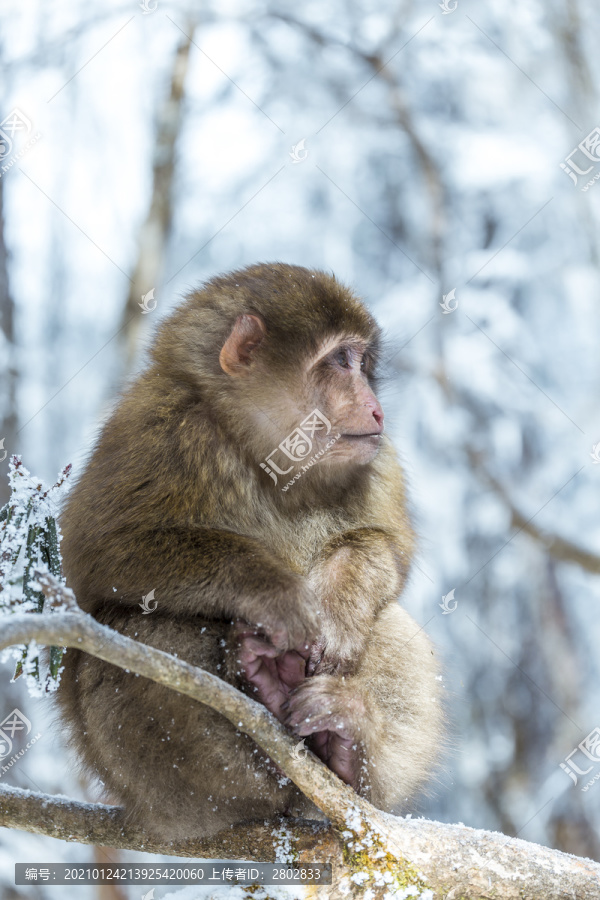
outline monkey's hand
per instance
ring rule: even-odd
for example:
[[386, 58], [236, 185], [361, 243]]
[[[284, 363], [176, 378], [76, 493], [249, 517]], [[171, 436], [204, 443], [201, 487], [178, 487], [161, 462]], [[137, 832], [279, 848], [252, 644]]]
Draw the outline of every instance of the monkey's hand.
[[311, 586], [302, 579], [295, 578], [290, 588], [286, 590], [263, 592], [262, 596], [254, 598], [243, 598], [238, 604], [237, 615], [243, 617], [250, 627], [266, 636], [279, 653], [290, 650], [307, 651], [310, 644], [321, 631], [321, 604]]
[[353, 680], [327, 675], [321, 675], [306, 680], [293, 690], [289, 699], [282, 705], [286, 713], [284, 724], [300, 737], [310, 737], [310, 748], [346, 783], [358, 791], [362, 788], [361, 779], [365, 761], [365, 755], [362, 737], [368, 725], [366, 705]]
[[236, 658], [238, 666], [238, 672], [243, 678], [247, 692], [266, 707], [282, 722], [286, 716], [282, 706], [289, 698], [292, 690], [298, 686], [305, 679], [305, 659], [308, 654], [308, 649], [297, 651], [293, 650], [282, 653], [268, 640], [255, 629], [238, 620], [234, 625], [234, 631], [237, 639]]
[[364, 635], [359, 631], [356, 635], [350, 628], [344, 632], [340, 629], [335, 628], [332, 623], [324, 622], [319, 637], [310, 644], [306, 666], [306, 676], [321, 675], [335, 675], [339, 676], [350, 675], [357, 669], [364, 645]]

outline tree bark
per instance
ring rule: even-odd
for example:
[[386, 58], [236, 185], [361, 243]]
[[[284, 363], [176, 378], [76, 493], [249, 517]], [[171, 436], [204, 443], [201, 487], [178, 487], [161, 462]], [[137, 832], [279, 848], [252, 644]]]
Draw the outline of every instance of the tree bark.
[[[395, 865], [387, 857], [382, 860], [388, 871], [396, 872], [399, 883], [405, 887], [414, 884], [424, 890], [429, 888], [435, 900], [500, 900], [597, 900], [600, 896], [600, 867], [597, 863], [500, 834], [420, 819], [405, 819], [383, 816]], [[0, 784], [0, 825], [77, 843], [92, 844], [186, 858], [246, 860], [261, 862], [282, 861], [277, 849], [283, 833], [289, 838], [295, 863], [332, 863], [334, 885], [319, 888], [319, 900], [333, 900], [341, 895], [344, 880], [359, 872], [374, 874], [381, 870], [381, 860], [369, 860], [367, 852], [348, 852], [335, 830], [326, 824], [287, 819], [246, 823], [237, 830], [228, 829], [207, 839], [169, 844], [153, 840], [140, 831], [125, 827], [122, 808], [55, 798], [49, 795], [32, 793]]]
[[[139, 305], [142, 299], [150, 290], [158, 288], [162, 272], [166, 246], [171, 227], [173, 208], [173, 190], [176, 166], [176, 145], [181, 129], [183, 104], [190, 49], [194, 32], [194, 25], [189, 23], [186, 36], [180, 41], [175, 54], [170, 80], [169, 94], [158, 110], [153, 163], [153, 179], [150, 206], [140, 232], [138, 254], [131, 279], [129, 292], [123, 314], [121, 336], [124, 352], [124, 369], [129, 372], [135, 359], [140, 329], [143, 320]], [[147, 304], [150, 312], [154, 307], [157, 298], [148, 298]]]
[[48, 600], [64, 605], [54, 613], [3, 616], [0, 649], [34, 640], [41, 644], [76, 647], [120, 667], [166, 685], [216, 709], [257, 742], [309, 798], [328, 816], [331, 825], [293, 820], [250, 823], [203, 840], [163, 845], [124, 825], [122, 808], [64, 800], [0, 785], [0, 824], [65, 840], [188, 857], [283, 861], [280, 846], [285, 832], [296, 863], [333, 863], [334, 885], [319, 888], [320, 899], [363, 896], [366, 886], [372, 890], [372, 897], [383, 897], [395, 888], [400, 895], [445, 900], [501, 898], [513, 900], [600, 900], [600, 864], [499, 834], [418, 819], [402, 819], [382, 813], [357, 795], [312, 754], [299, 761], [294, 755], [296, 741], [265, 708], [220, 679], [156, 649], [144, 646], [96, 622], [77, 608], [73, 594], [49, 576], [38, 576]]

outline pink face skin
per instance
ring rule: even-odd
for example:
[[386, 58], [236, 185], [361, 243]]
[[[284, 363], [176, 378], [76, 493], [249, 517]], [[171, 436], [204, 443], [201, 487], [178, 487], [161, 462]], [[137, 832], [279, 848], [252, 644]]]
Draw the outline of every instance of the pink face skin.
[[322, 465], [336, 467], [349, 462], [360, 465], [370, 462], [377, 454], [384, 428], [384, 413], [369, 383], [370, 360], [365, 343], [355, 337], [347, 340], [340, 339], [312, 364], [310, 374], [317, 384], [317, 392], [321, 397], [319, 409], [329, 418], [332, 426], [331, 434], [341, 436], [323, 458]]
[[[288, 382], [271, 391], [263, 389], [269, 382], [270, 374], [268, 366], [261, 357], [260, 346], [267, 337], [263, 321], [256, 315], [244, 314], [239, 316], [221, 350], [219, 361], [224, 372], [235, 380], [242, 391], [241, 401], [253, 417], [250, 433], [259, 437], [256, 450], [258, 458], [262, 458], [315, 409], [326, 418], [331, 428], [318, 430], [312, 436], [314, 453], [320, 453], [319, 465], [333, 476], [349, 467], [366, 465], [374, 459], [379, 449], [383, 430], [384, 414], [370, 384], [374, 359], [372, 349], [365, 339], [356, 335], [338, 335], [324, 342], [315, 356], [296, 372], [291, 372]], [[253, 394], [260, 396], [260, 402], [253, 402]], [[248, 397], [246, 402], [243, 392], [246, 385]]]

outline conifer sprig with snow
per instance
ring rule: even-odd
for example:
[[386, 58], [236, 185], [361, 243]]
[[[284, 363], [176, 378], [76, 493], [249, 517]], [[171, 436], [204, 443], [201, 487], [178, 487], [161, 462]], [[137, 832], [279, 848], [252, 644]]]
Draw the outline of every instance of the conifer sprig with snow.
[[[11, 459], [9, 468], [10, 500], [0, 511], [0, 615], [18, 612], [42, 612], [44, 608], [44, 597], [35, 573], [47, 571], [63, 582], [60, 552], [60, 533], [56, 520], [60, 496], [65, 493], [71, 469], [70, 464], [61, 472], [56, 484], [46, 489], [41, 481], [33, 477], [23, 464], [21, 458], [15, 455]], [[15, 648], [14, 652], [18, 657], [14, 679], [25, 673], [30, 691], [38, 692], [42, 686], [40, 671], [39, 648], [33, 643], [21, 648]], [[56, 688], [64, 649], [50, 646], [49, 655], [49, 671], [42, 687], [48, 691]]]

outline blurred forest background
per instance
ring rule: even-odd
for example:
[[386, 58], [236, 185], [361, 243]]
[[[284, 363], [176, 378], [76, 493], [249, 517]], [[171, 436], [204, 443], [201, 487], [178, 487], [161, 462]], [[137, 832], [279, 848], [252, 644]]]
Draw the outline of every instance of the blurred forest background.
[[[364, 296], [386, 331], [388, 369], [381, 396], [388, 426], [407, 469], [422, 546], [404, 604], [436, 643], [443, 661], [451, 739], [440, 751], [442, 765], [430, 794], [415, 811], [430, 817], [492, 829], [600, 860], [600, 785], [581, 790], [600, 769], [595, 730], [600, 724], [600, 519], [597, 506], [600, 475], [600, 185], [600, 79], [597, 62], [600, 8], [594, 0], [491, 0], [483, 5], [470, 0], [352, 0], [288, 4], [279, 0], [47, 2], [3, 2], [0, 9], [0, 506], [7, 500], [8, 458], [14, 453], [49, 484], [69, 461], [77, 473], [122, 383], [140, 368], [155, 325], [188, 290], [212, 275], [257, 261], [279, 260], [332, 271]], [[18, 706], [43, 736], [1, 779], [23, 787], [84, 798], [97, 796], [78, 781], [50, 703], [31, 699], [6, 664], [0, 673], [0, 721]], [[61, 898], [65, 889], [14, 886], [14, 861], [88, 861], [92, 849], [2, 829], [0, 836], [1, 898]], [[588, 754], [570, 757], [586, 774], [575, 783], [559, 765], [589, 735]], [[80, 888], [78, 897], [102, 896], [95, 888]]]

